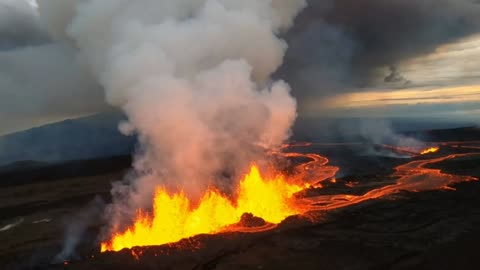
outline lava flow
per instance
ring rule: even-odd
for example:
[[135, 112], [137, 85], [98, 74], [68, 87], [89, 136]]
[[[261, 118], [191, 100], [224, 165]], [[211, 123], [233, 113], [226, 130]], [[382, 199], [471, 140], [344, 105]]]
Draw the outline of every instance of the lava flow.
[[[116, 251], [137, 246], [153, 246], [176, 242], [182, 239], [201, 234], [210, 234], [231, 231], [258, 232], [272, 229], [288, 216], [299, 215], [311, 211], [336, 209], [360, 203], [367, 200], [376, 199], [403, 191], [417, 192], [428, 190], [453, 189], [449, 185], [464, 181], [479, 180], [473, 177], [452, 175], [444, 173], [437, 169], [428, 169], [427, 165], [452, 159], [470, 156], [479, 153], [456, 154], [430, 159], [412, 161], [396, 167], [395, 172], [388, 180], [378, 183], [379, 188], [372, 188], [372, 183], [356, 183], [355, 188], [365, 188], [369, 190], [362, 195], [342, 194], [331, 194], [306, 197], [293, 196], [297, 193], [308, 188], [318, 191], [322, 189], [321, 183], [326, 180], [335, 185], [339, 184], [334, 178], [339, 168], [334, 166], [328, 166], [328, 159], [316, 154], [291, 153], [278, 151], [274, 151], [269, 154], [292, 159], [298, 159], [299, 164], [293, 168], [293, 172], [287, 176], [275, 170], [262, 174], [257, 166], [252, 165], [250, 171], [240, 182], [236, 192], [236, 197], [232, 199], [213, 188], [207, 191], [198, 203], [192, 203], [184, 193], [172, 194], [162, 187], [157, 188], [153, 203], [153, 214], [147, 214], [139, 209], [133, 226], [123, 232], [114, 232], [110, 240], [101, 244], [101, 251]], [[246, 212], [264, 220], [264, 225], [252, 228], [239, 223]], [[282, 151], [292, 147], [306, 147], [310, 144], [297, 144], [282, 147]], [[424, 153], [434, 153], [439, 148], [433, 148]]]
[[397, 179], [395, 182], [369, 191], [362, 195], [341, 194], [327, 195], [323, 195], [302, 199], [304, 205], [309, 205], [310, 211], [317, 210], [331, 210], [345, 207], [357, 204], [369, 200], [376, 199], [404, 191], [416, 192], [432, 190], [454, 190], [451, 186], [456, 183], [479, 180], [478, 178], [467, 176], [460, 176], [443, 173], [438, 169], [430, 169], [425, 166], [433, 164], [452, 159], [477, 155], [480, 153], [469, 153], [467, 154], [454, 154], [438, 158], [426, 160], [417, 160], [395, 167], [395, 173], [391, 176]]

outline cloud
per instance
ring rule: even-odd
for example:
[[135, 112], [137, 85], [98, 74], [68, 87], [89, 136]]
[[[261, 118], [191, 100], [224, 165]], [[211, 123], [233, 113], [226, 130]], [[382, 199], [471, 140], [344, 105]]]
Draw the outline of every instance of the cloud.
[[461, 39], [456, 42], [437, 47], [434, 52], [424, 55], [403, 61], [398, 64], [398, 68], [402, 70], [402, 75], [413, 81], [416, 86], [432, 86], [443, 87], [459, 85], [470, 84], [474, 85], [480, 83], [480, 70], [478, 67], [478, 59], [480, 59], [480, 35], [475, 35], [468, 38]]
[[377, 90], [363, 91], [352, 93], [347, 93], [328, 98], [318, 99], [309, 104], [310, 106], [325, 109], [344, 109], [363, 108], [367, 107], [374, 108], [396, 105], [434, 104], [447, 104], [471, 102], [480, 102], [480, 85], [464, 86], [441, 88], [425, 88], [394, 90]]
[[[4, 133], [20, 129], [28, 122], [41, 122], [52, 120], [59, 120], [71, 117], [76, 117], [93, 113], [104, 110], [108, 108], [104, 100], [102, 88], [96, 83], [88, 73], [77, 61], [71, 48], [61, 44], [47, 44], [42, 46], [27, 47], [0, 52], [0, 102], [0, 119], [2, 126], [0, 133]], [[4, 127], [3, 123], [11, 123]]]
[[22, 0], [0, 0], [0, 121], [2, 125], [0, 129], [0, 134], [4, 134], [51, 122], [59, 121], [68, 118], [77, 117], [108, 110], [104, 97], [102, 89], [78, 59], [75, 48], [69, 42], [53, 40], [41, 21], [35, 5], [30, 2]]
[[[284, 65], [279, 73], [291, 83], [294, 90], [294, 94], [299, 100], [301, 105], [313, 97], [331, 96], [339, 93], [357, 91], [364, 88], [368, 89], [380, 82], [385, 83], [384, 78], [391, 74], [390, 67], [395, 67], [402, 62], [433, 53], [442, 45], [450, 44], [480, 32], [480, 3], [472, 0], [426, 0], [422, 1], [410, 0], [366, 0], [362, 1], [350, 0], [312, 1], [297, 20], [295, 26], [286, 37], [290, 45]], [[415, 85], [415, 80], [403, 72], [403, 67], [396, 70]], [[399, 84], [404, 87], [405, 80]]]
[[38, 14], [33, 6], [26, 1], [20, 0], [0, 0], [0, 50], [5, 50], [24, 46], [42, 44], [50, 41], [48, 35], [40, 26]]

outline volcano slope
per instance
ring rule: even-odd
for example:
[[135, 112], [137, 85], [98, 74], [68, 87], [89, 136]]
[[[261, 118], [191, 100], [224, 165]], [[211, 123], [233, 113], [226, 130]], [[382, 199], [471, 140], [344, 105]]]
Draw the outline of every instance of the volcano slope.
[[[118, 165], [118, 170], [94, 175], [28, 183], [23, 180], [22, 185], [9, 185], [1, 188], [0, 263], [6, 269], [293, 269], [478, 269], [476, 247], [480, 238], [479, 181], [461, 181], [446, 188], [419, 192], [397, 190], [375, 199], [369, 199], [343, 207], [313, 211], [304, 216], [289, 217], [275, 229], [259, 233], [225, 233], [213, 235], [202, 235], [183, 240], [177, 243], [154, 247], [139, 247], [118, 252], [99, 253], [98, 237], [102, 222], [100, 217], [88, 216], [92, 221], [75, 230], [85, 211], [95, 195], [108, 202], [110, 182], [120, 179], [126, 168], [123, 163]], [[439, 169], [442, 173], [465, 177], [471, 179], [480, 177], [480, 143], [475, 141], [459, 142], [442, 142], [440, 152], [409, 158], [370, 156], [364, 156], [366, 145], [312, 145], [303, 151], [319, 153], [330, 158], [332, 164], [342, 167], [336, 180], [322, 182], [322, 188], [308, 190], [304, 195], [308, 197], [335, 195], [361, 196], [372, 190], [390, 185], [399, 179], [394, 168], [408, 163], [421, 164], [428, 169]], [[66, 235], [71, 237], [78, 233], [76, 255], [69, 261], [59, 261], [54, 258], [61, 250]], [[439, 160], [453, 154], [461, 154], [451, 159]], [[244, 222], [254, 224], [257, 220], [251, 217]], [[426, 164], [422, 161], [437, 160]], [[101, 209], [101, 204], [92, 204]]]

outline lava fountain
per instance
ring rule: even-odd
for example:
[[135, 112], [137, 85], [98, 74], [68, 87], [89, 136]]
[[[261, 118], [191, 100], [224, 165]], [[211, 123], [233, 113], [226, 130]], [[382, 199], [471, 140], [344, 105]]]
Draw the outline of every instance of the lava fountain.
[[139, 209], [135, 224], [124, 233], [115, 233], [111, 240], [101, 244], [101, 251], [116, 251], [137, 246], [149, 246], [175, 242], [185, 238], [201, 234], [214, 233], [225, 231], [228, 226], [239, 222], [243, 214], [250, 213], [272, 224], [278, 224], [287, 217], [292, 215], [301, 214], [300, 209], [291, 201], [293, 194], [304, 189], [306, 185], [291, 184], [286, 181], [285, 177], [279, 174], [275, 176], [264, 178], [256, 165], [252, 165], [249, 172], [239, 184], [237, 197], [233, 201], [214, 188], [208, 190], [195, 206], [184, 193], [169, 193], [166, 189], [158, 187], [155, 193], [153, 205], [153, 213], [151, 217]]
[[426, 149], [420, 152], [422, 153], [419, 154], [423, 155], [427, 154], [434, 153], [438, 152], [440, 149], [439, 147], [432, 147], [427, 149]]

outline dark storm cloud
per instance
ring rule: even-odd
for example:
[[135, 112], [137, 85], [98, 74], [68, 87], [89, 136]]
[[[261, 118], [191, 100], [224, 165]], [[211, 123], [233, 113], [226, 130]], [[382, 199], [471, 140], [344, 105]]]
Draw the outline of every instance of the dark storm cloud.
[[374, 65], [390, 64], [402, 59], [430, 52], [439, 45], [450, 42], [474, 33], [478, 32], [480, 19], [479, 18], [480, 6], [477, 1], [469, 0], [392, 0], [388, 1], [378, 0], [365, 0], [361, 1], [349, 0], [336, 0], [334, 7], [324, 20], [332, 24], [341, 26], [352, 35], [354, 39], [360, 43], [358, 60], [364, 63]]
[[31, 5], [27, 1], [17, 0], [0, 0], [0, 50], [7, 50], [19, 47], [42, 44], [50, 41], [48, 34], [40, 27], [38, 15]]
[[76, 117], [106, 110], [108, 108], [104, 101], [102, 88], [95, 81], [86, 68], [79, 63], [75, 49], [68, 44], [53, 40], [41, 23], [37, 9], [24, 0], [0, 0], [0, 124], [0, 135], [49, 122], [57, 121], [72, 117]]
[[[282, 76], [286, 76], [293, 85], [296, 96], [301, 100], [311, 96], [330, 95], [357, 87], [368, 86], [373, 76], [372, 71], [379, 67], [386, 67], [386, 79], [397, 79], [401, 76], [394, 66], [402, 60], [432, 52], [439, 46], [479, 32], [480, 28], [480, 1], [472, 0], [345, 0], [320, 1], [311, 0], [309, 6], [297, 20], [295, 27], [286, 37], [290, 46], [284, 67], [279, 72]], [[392, 67], [390, 71], [393, 76], [389, 77], [388, 67]]]
[[399, 72], [397, 67], [393, 65], [389, 66], [390, 74], [385, 77], [384, 80], [385, 82], [394, 83], [398, 83], [396, 82], [402, 83], [405, 85], [410, 83], [410, 81], [408, 80]]

